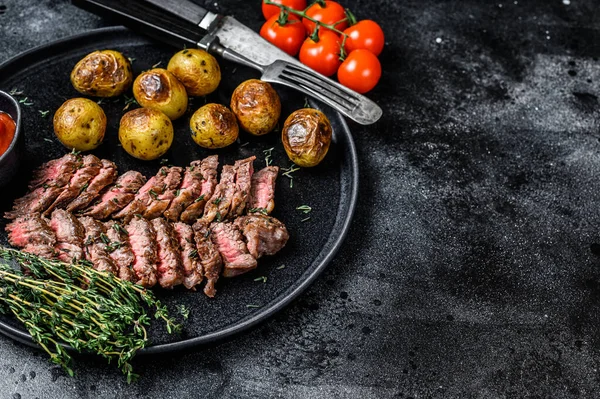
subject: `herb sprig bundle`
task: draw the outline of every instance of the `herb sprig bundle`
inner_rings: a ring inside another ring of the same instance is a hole
[[[78,351],[97,353],[110,361],[116,359],[118,367],[127,377],[129,383],[136,377],[130,362],[138,350],[144,348],[148,340],[146,328],[151,321],[146,308],[153,312],[156,319],[164,319],[168,333],[178,332],[181,328],[169,315],[167,310],[153,294],[142,287],[119,279],[113,275],[94,270],[89,262],[81,261],[70,264],[54,260],[49,260],[17,250],[0,247],[0,313],[10,312],[23,323],[33,338],[50,356],[53,362],[61,365],[71,377],[74,371],[70,368],[71,357],[62,344],[69,345]],[[29,271],[28,276],[10,266],[14,261]]]

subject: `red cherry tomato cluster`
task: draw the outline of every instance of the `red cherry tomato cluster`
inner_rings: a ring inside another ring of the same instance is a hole
[[[337,78],[341,84],[360,93],[366,93],[375,87],[381,76],[381,66],[378,57],[384,47],[384,35],[382,29],[376,22],[369,20],[356,21],[354,16],[336,1],[318,0],[307,7],[307,0],[262,0],[262,11],[266,21],[259,32],[261,36],[292,56],[298,55],[301,62],[325,76],[332,76],[337,73]]]

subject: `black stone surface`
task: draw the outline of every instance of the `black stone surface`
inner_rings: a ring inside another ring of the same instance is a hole
[[[223,344],[171,356],[138,359],[135,366],[143,378],[129,387],[113,368],[94,358],[77,358],[77,378],[68,378],[42,354],[0,336],[0,398],[47,398],[212,397],[235,398],[425,398],[597,397],[599,388],[600,316],[600,215],[597,204],[600,197],[600,64],[600,8],[595,0],[443,1],[347,0],[343,3],[360,16],[379,20],[387,33],[387,46],[381,56],[384,72],[380,85],[368,95],[384,108],[384,119],[370,128],[352,125],[361,161],[360,206],[344,248],[322,277],[300,300],[263,327]],[[0,45],[0,61],[39,43],[110,23],[73,8],[64,1],[0,0]],[[214,10],[232,14],[257,30],[261,22],[258,1],[228,1],[206,2]]]

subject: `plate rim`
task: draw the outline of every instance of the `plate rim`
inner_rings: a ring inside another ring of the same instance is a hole
[[[244,321],[219,330],[195,337],[175,342],[148,346],[138,351],[136,355],[145,355],[172,352],[222,341],[249,330],[268,320],[288,306],[310,287],[338,253],[348,234],[355,212],[358,198],[359,184],[359,165],[356,147],[346,119],[338,112],[333,110],[341,125],[340,131],[344,135],[348,145],[347,151],[349,155],[348,161],[352,176],[349,189],[348,211],[344,217],[340,229],[340,233],[334,240],[329,251],[304,280],[291,291],[275,303],[268,307],[261,308]],[[90,30],[58,39],[34,47],[17,54],[0,64],[0,71],[18,62],[31,55],[41,51],[45,51],[64,44],[94,36],[105,34],[113,34],[121,32],[130,32],[153,41],[153,39],[133,31],[123,26],[110,26]],[[39,348],[38,344],[34,342],[28,332],[14,327],[5,323],[0,320],[0,333],[19,342],[35,348]]]

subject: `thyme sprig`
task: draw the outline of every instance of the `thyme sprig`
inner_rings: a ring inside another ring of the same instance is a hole
[[[290,181],[290,188],[293,188],[293,178],[292,173],[293,173],[301,169],[294,164],[293,164],[288,168],[280,168],[285,172],[281,175],[288,177]]]
[[[0,312],[11,313],[24,324],[34,340],[50,355],[51,361],[63,367],[70,376],[74,374],[70,366],[71,357],[63,345],[69,345],[79,352],[85,351],[99,354],[109,361],[117,359],[117,365],[130,382],[138,376],[133,373],[131,361],[138,350],[144,348],[148,340],[146,327],[151,322],[147,309],[152,311],[156,319],[164,319],[168,333],[180,331],[181,327],[169,316],[167,308],[149,291],[140,286],[119,279],[111,274],[95,271],[87,261],[79,261],[69,264],[55,260],[49,260],[17,250],[0,247]],[[15,262],[30,272],[26,275],[12,267]]]

